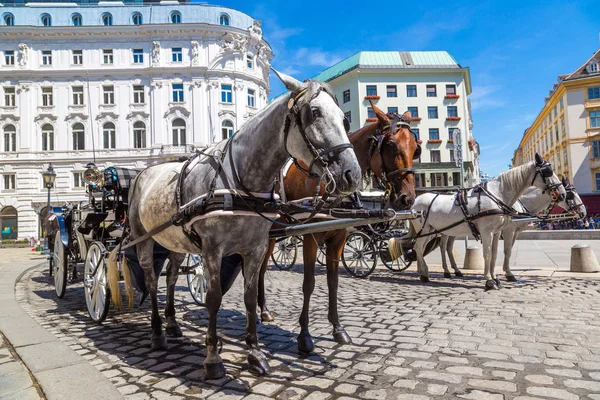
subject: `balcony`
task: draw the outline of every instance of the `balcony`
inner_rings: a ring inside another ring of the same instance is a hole
[[[430,139],[426,142],[429,144],[441,144],[442,142],[442,140],[438,139]]]
[[[168,156],[170,155],[174,156],[179,155],[186,155],[195,152],[195,146],[191,145],[162,145],[159,154],[164,156]]]
[[[380,98],[380,96],[376,95],[368,95],[363,98],[366,100],[379,100]]]
[[[421,121],[422,118],[420,117],[411,117],[411,121],[409,122],[417,122]]]
[[[376,122],[378,121],[377,118],[368,118],[364,121],[369,122]]]
[[[444,99],[456,99],[460,98],[460,95],[454,94],[448,94],[444,96]]]
[[[461,119],[461,117],[455,116],[450,116],[446,118],[446,121],[460,121]]]

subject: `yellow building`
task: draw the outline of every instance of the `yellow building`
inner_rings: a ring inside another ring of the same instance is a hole
[[[536,152],[553,164],[555,172],[568,178],[576,186],[590,213],[600,212],[600,63],[600,49],[592,57],[571,74],[560,75],[553,88],[545,99],[545,104],[531,126],[525,130],[523,137],[514,154],[513,165],[518,165],[533,160]]]

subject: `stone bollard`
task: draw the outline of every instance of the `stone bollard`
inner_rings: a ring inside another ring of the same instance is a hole
[[[576,244],[571,249],[570,272],[586,272],[584,273],[599,272],[600,270],[600,266],[596,257],[593,251],[589,245],[585,244]]]
[[[463,269],[472,270],[484,270],[484,260],[483,253],[481,245],[475,244],[467,247],[463,267]]]

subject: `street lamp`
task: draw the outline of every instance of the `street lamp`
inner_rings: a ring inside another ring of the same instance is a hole
[[[44,187],[48,189],[47,206],[47,213],[46,218],[51,214],[50,195],[50,191],[54,186],[56,175],[53,168],[51,162],[46,171],[42,173],[43,179]],[[44,247],[42,254],[50,254],[50,251],[48,247],[48,237],[47,239],[48,232],[46,232],[46,235]]]

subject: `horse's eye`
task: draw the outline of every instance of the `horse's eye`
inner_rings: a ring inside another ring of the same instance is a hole
[[[313,118],[317,118],[321,117],[321,113],[319,109],[315,108],[313,108],[311,109]]]

